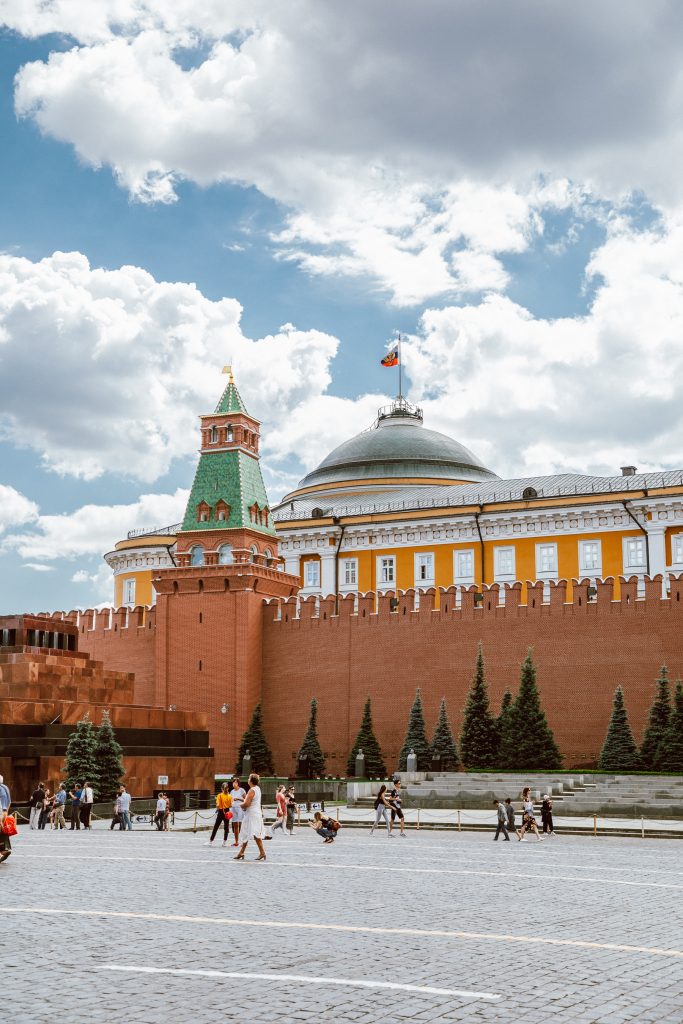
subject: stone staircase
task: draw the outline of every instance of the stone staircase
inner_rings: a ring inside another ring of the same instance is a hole
[[[644,776],[603,774],[509,773],[401,773],[404,807],[489,809],[494,799],[510,797],[519,809],[522,788],[529,786],[538,805],[545,793],[551,794],[555,815],[584,817],[591,815],[658,818],[683,818],[683,776]],[[371,806],[372,794],[359,792],[355,802],[357,806]],[[373,784],[372,793],[377,791],[379,784]]]

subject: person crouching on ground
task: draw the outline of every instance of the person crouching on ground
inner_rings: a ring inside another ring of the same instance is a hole
[[[497,841],[502,830],[504,841],[509,841],[509,835],[506,827],[507,815],[505,806],[497,799],[492,802],[497,811],[497,826],[494,841]]]
[[[550,837],[555,835],[554,831],[552,809],[552,801],[548,794],[544,794],[543,800],[541,808],[542,830],[544,834],[549,834]]]
[[[525,787],[522,792],[523,810],[523,820],[521,830],[517,832],[518,840],[522,840],[527,830],[530,829],[535,833],[538,841],[542,841],[534,814],[534,806],[529,787]]]
[[[313,828],[321,838],[323,838],[325,844],[333,842],[335,837],[335,831],[330,825],[330,819],[323,816],[320,811],[316,811],[312,820],[308,822],[309,826]]]

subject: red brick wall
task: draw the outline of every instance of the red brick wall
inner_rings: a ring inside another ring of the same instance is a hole
[[[631,720],[638,740],[654,693],[653,683],[662,662],[668,664],[672,677],[683,674],[683,579],[672,581],[670,600],[661,600],[661,581],[647,581],[647,599],[636,600],[636,583],[623,581],[620,601],[612,602],[612,584],[599,584],[597,601],[587,601],[587,582],[573,586],[573,603],[565,605],[566,585],[552,586],[550,604],[542,604],[542,583],[530,588],[529,605],[519,606],[519,585],[506,593],[506,607],[498,607],[495,587],[476,608],[472,593],[463,593],[461,609],[455,610],[455,587],[441,593],[440,610],[433,611],[434,595],[422,596],[419,612],[412,611],[412,592],[399,596],[399,611],[389,612],[389,595],[381,598],[377,615],[372,594],[359,599],[359,615],[352,615],[353,599],[341,599],[339,616],[334,615],[334,599],[320,601],[320,617],[313,617],[314,601],[301,602],[301,617],[296,618],[296,600],[265,606],[264,615],[263,698],[267,734],[280,772],[290,772],[305,730],[310,699],[315,695],[319,704],[319,732],[324,751],[329,754],[328,771],[341,773],[358,728],[366,696],[372,697],[375,728],[389,768],[394,768],[417,685],[422,688],[428,731],[433,730],[441,697],[445,695],[454,733],[459,734],[464,703],[471,680],[478,642],[483,642],[488,682],[495,712],[506,688],[518,688],[520,665],[529,646],[533,647],[543,705],[569,767],[594,763],[603,742],[616,685],[623,685]]]
[[[134,703],[144,705],[153,705],[155,690],[155,636],[156,608],[137,607],[130,610],[125,608],[96,611],[88,610],[82,612],[54,613],[78,625],[78,649],[89,654],[93,659],[104,662],[108,669],[135,673]]]

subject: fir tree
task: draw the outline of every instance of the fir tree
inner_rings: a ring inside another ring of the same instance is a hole
[[[655,770],[659,768],[658,759],[659,749],[665,736],[671,712],[668,672],[667,667],[663,665],[656,683],[657,690],[655,698],[649,711],[648,722],[644,734],[640,752],[643,768],[647,770]]]
[[[475,673],[465,705],[463,724],[460,741],[460,755],[467,769],[484,769],[496,767],[498,741],[495,721],[491,713],[485,675],[483,653],[481,643],[477,653]]]
[[[89,782],[95,791],[97,790],[99,773],[97,763],[95,759],[96,733],[88,714],[86,713],[69,737],[66,750],[64,766],[61,771],[66,777],[65,781],[69,790],[78,783]]]
[[[264,733],[261,703],[258,703],[254,709],[250,724],[243,736],[239,749],[235,774],[239,776],[242,772],[242,762],[248,750],[250,754],[252,770],[260,775],[269,776],[274,775],[273,757]]]
[[[441,701],[440,708],[431,746],[431,755],[433,759],[440,755],[441,770],[448,772],[457,771],[460,766],[460,762],[455,741],[451,729],[446,709],[445,697]]]
[[[310,773],[312,777],[319,778],[324,776],[326,767],[323,753],[317,736],[317,701],[314,697],[311,701],[308,728],[298,755],[299,760],[307,758]]]
[[[622,689],[619,685],[616,690],[613,701],[613,709],[606,736],[598,762],[598,768],[605,771],[616,772],[627,772],[636,771],[641,768],[641,760],[629,723]]]
[[[412,748],[417,758],[417,771],[428,771],[431,765],[431,749],[426,733],[420,687],[418,689],[410,713],[406,735],[399,757],[398,771],[407,771],[407,758]]]
[[[501,702],[500,711],[498,717],[495,721],[496,734],[498,743],[497,750],[498,754],[497,761],[498,768],[502,765],[502,760],[503,740],[508,732],[508,721],[513,702],[513,697],[512,693],[509,689],[504,692]]]
[[[658,753],[658,759],[661,770],[670,772],[683,773],[683,684],[680,679],[676,683],[674,698],[674,704],[663,740]]]
[[[107,801],[114,798],[124,774],[122,759],[123,752],[115,737],[108,710],[103,710],[101,724],[96,733],[94,754],[98,772],[95,791],[97,800]]]
[[[368,777],[386,778],[386,768],[383,760],[380,746],[373,729],[371,706],[371,700],[368,696],[365,705],[361,726],[349,756],[346,769],[347,775],[351,776],[355,775],[355,759],[359,749],[363,751],[365,762],[365,769]]]
[[[505,770],[522,771],[532,770],[547,771],[559,770],[563,765],[560,752],[541,706],[531,649],[530,648],[521,668],[520,686],[517,697],[506,714],[504,722],[504,734],[501,744],[500,757],[501,765]]]

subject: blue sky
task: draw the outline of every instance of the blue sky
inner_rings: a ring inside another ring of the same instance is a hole
[[[679,104],[674,7],[661,3],[647,30],[658,35],[659,67],[651,68],[638,9],[607,3],[596,20],[583,7],[534,22],[533,5],[521,4],[517,16],[530,27],[513,62],[495,60],[506,44],[505,11],[431,2],[389,26],[389,6],[351,5],[341,31],[335,11],[306,21],[307,0],[288,9],[261,3],[229,10],[213,3],[184,5],[176,17],[158,0],[114,4],[8,2],[0,10],[0,255],[0,612],[86,606],[106,600],[110,588],[100,555],[128,528],[174,521],[191,482],[196,448],[196,414],[209,410],[222,385],[220,366],[233,360],[246,402],[264,422],[264,473],[273,501],[338,442],[370,423],[377,405],[395,391],[395,378],[378,363],[395,329],[406,334],[405,371],[410,396],[424,404],[429,424],[468,443],[500,476],[567,470],[616,472],[621,459],[649,469],[683,465],[680,422],[681,199],[674,170],[680,144],[674,119],[661,115]],[[602,46],[625,75],[617,92],[598,57]],[[457,46],[490,62],[486,88]],[[549,73],[546,54],[561,27],[567,46]],[[409,70],[389,88],[381,69],[396,64]]]

